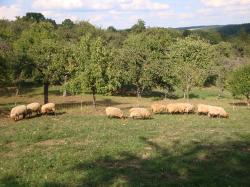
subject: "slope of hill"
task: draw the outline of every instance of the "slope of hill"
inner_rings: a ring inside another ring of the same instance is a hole
[[[203,26],[199,26],[181,27],[176,29],[181,30],[214,30],[218,32],[224,37],[232,37],[236,35],[242,30],[243,30],[247,33],[250,34],[250,23],[246,23],[244,24],[239,24],[221,25],[217,25]]]

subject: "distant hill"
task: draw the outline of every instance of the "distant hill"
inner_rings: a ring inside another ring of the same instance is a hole
[[[210,29],[214,28],[223,27],[223,25],[210,25],[208,26],[197,26],[183,27],[176,28],[176,29],[181,30],[203,30]]]
[[[240,32],[241,29],[243,29],[247,32],[246,33],[250,34],[250,23],[246,23],[244,24],[239,24],[221,25],[215,25],[203,26],[199,26],[183,27],[177,28],[175,29],[184,30],[206,30],[206,31],[210,30],[214,30],[218,32],[224,37],[232,37],[236,35]]]

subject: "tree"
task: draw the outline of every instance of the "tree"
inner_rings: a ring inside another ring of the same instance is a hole
[[[108,32],[116,32],[117,31],[115,27],[113,26],[109,26],[107,29]]]
[[[131,34],[125,42],[123,47],[120,51],[119,56],[117,59],[119,65],[120,63],[120,67],[123,71],[123,73],[119,75],[126,79],[125,83],[126,82],[128,82],[132,84],[136,89],[137,97],[140,98],[142,93],[146,89],[151,89],[154,85],[154,75],[157,64],[158,65],[157,61],[154,65],[154,58],[153,53],[151,49],[151,47],[157,47],[150,44],[151,40],[147,38],[145,34],[141,33],[142,34]]]
[[[43,21],[45,21],[45,18],[43,14],[34,12],[27,12],[25,16],[22,18],[25,20],[29,20],[38,22]]]
[[[242,67],[238,68],[232,73],[230,78],[229,81],[229,88],[232,93],[234,96],[239,95],[244,95],[246,98],[249,105],[250,95],[250,64],[247,64]]]
[[[74,26],[74,22],[69,19],[65,19],[62,23],[62,26],[67,28],[71,28],[70,29]]]
[[[59,59],[62,64],[64,64],[63,76],[64,81],[63,85],[63,96],[67,96],[67,84],[68,80],[74,72],[76,67],[76,61],[74,57],[74,49],[75,45],[69,42],[62,42],[61,41],[60,46],[62,46],[62,50],[60,51],[61,55],[59,55]]]
[[[198,38],[192,37],[191,36],[183,39],[178,39],[176,43],[174,43],[170,49],[170,53],[167,55],[169,60],[173,65],[172,67],[175,75],[177,78],[180,87],[184,93],[184,98],[189,99],[189,93],[192,87],[202,85],[207,77],[208,73],[210,72],[213,65],[214,64],[215,52],[214,48],[208,43]]]
[[[9,47],[7,43],[1,40],[0,41],[0,86],[5,85],[10,79],[8,69],[9,69],[8,65],[7,61],[8,62],[9,51]]]
[[[166,56],[170,51],[170,46],[174,43],[176,38],[181,37],[181,35],[179,32],[172,30],[160,28],[150,28],[143,32],[144,36],[145,34],[145,39],[147,42],[146,46],[149,48],[152,54],[151,56],[152,60],[152,67],[151,65],[153,77],[152,75],[154,85],[163,89],[165,93],[165,99],[169,93],[170,92],[174,91],[174,87],[176,84],[176,79],[174,74],[173,73],[172,63],[171,62],[166,60]]]
[[[131,31],[134,32],[139,33],[145,30],[146,29],[145,24],[145,22],[141,19],[139,19],[136,24],[131,27]]]
[[[232,59],[234,54],[233,53],[233,49],[231,44],[227,42],[221,42],[218,44],[214,45],[216,52],[217,56],[216,59],[216,63],[214,67],[212,69],[214,70],[212,71],[210,77],[215,77],[216,79],[215,84],[216,82],[216,86],[220,89],[221,94],[220,92],[219,96],[223,93],[226,86],[228,72],[232,70],[234,67],[233,63],[232,65],[233,60]]]
[[[108,77],[106,71],[110,56],[107,49],[106,49],[102,40],[99,36],[97,39],[92,38],[89,34],[82,37],[80,42],[78,45],[78,49],[75,53],[76,63],[77,66],[75,76],[70,82],[74,85],[70,87],[77,87],[83,92],[91,92],[93,100],[93,106],[96,107],[96,94],[105,92],[107,88]]]
[[[189,30],[184,30],[182,35],[184,36],[182,37],[187,37],[191,35],[191,31]]]
[[[16,49],[22,58],[26,60],[21,62],[29,64],[29,67],[35,69],[37,73],[36,75],[42,79],[44,87],[44,103],[48,103],[48,90],[50,84],[60,80],[62,74],[64,70],[64,63],[60,60],[61,52],[60,54],[61,49],[59,43],[55,39],[54,27],[51,23],[46,22],[42,22],[38,23],[35,23],[28,29],[23,32],[20,39],[16,42]]]

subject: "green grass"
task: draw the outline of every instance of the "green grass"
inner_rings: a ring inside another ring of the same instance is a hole
[[[205,116],[199,116],[195,114],[187,115],[155,115],[153,120],[133,120],[129,119],[123,120],[106,118],[104,114],[105,105],[115,105],[128,112],[129,107],[134,106],[137,101],[134,97],[124,97],[98,96],[98,107],[95,112],[88,103],[90,96],[85,95],[84,100],[85,104],[82,111],[77,104],[70,107],[61,107],[56,116],[43,116],[14,122],[4,117],[0,118],[0,186],[125,186],[250,186],[250,110],[245,106],[238,106],[233,110],[231,98],[216,99],[216,97],[209,97],[205,100],[198,98],[191,99],[190,103],[210,103],[222,106],[230,113],[230,119],[210,119]],[[79,102],[79,97],[72,97],[64,98],[53,94],[50,99],[59,103]],[[36,96],[26,96],[19,98],[15,98],[18,102],[28,102],[41,99],[38,90]],[[13,97],[0,98],[0,109],[10,108]],[[152,98],[144,98],[140,101],[140,105],[149,106],[152,102]],[[201,90],[201,95],[213,95],[212,90]],[[169,101],[165,102],[176,102],[184,100]]]

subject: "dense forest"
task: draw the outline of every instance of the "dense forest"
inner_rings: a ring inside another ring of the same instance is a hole
[[[200,87],[214,85],[220,88],[223,93],[224,88],[231,90],[233,95],[244,95],[248,100],[250,96],[250,68],[249,64],[250,50],[250,24],[233,25],[191,30],[151,27],[147,27],[144,21],[140,20],[129,29],[119,30],[112,26],[105,29],[99,28],[86,21],[73,22],[69,19],[65,19],[60,25],[53,20],[45,18],[41,13],[27,13],[24,17],[19,17],[14,21],[0,20],[0,88],[16,87],[16,95],[23,87],[29,85],[44,85],[44,102],[48,103],[48,91],[50,85],[62,85],[63,95],[72,94],[92,93],[94,106],[96,94],[110,94],[114,95],[135,94],[139,97],[144,94],[149,93],[155,88],[161,89],[165,91],[166,96],[178,88],[183,89],[184,97],[188,98],[190,90],[194,87]]]

